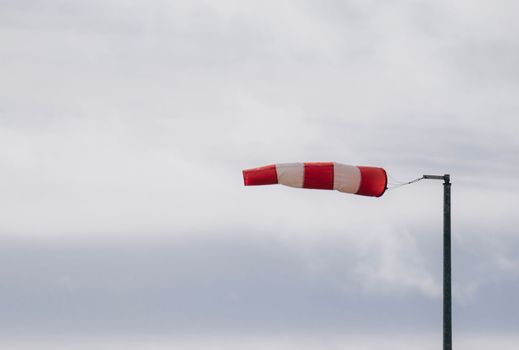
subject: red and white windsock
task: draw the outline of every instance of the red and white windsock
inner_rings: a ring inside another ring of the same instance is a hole
[[[308,163],[289,163],[269,165],[257,168],[243,170],[244,184],[248,186],[279,184],[299,188],[317,189],[336,190],[342,192],[360,195],[378,197],[382,196],[386,189],[387,185],[387,176],[384,168],[361,166],[355,166],[332,162],[312,162]]]

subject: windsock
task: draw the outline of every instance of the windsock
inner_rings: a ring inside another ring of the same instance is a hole
[[[269,165],[261,167],[243,170],[244,182],[245,186],[250,186],[278,184],[299,188],[332,190],[366,196],[378,197],[382,196],[387,187],[387,176],[385,170],[379,167],[357,166],[347,165],[334,162],[308,162],[306,163],[289,163]]]

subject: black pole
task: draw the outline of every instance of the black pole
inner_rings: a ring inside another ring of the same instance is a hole
[[[451,293],[451,190],[450,175],[447,174],[443,176],[444,182],[444,207],[443,212],[444,216],[443,220],[444,242],[443,257],[444,261],[443,272],[443,350],[452,350],[452,315],[451,302],[452,298]]]
[[[443,244],[443,350],[452,350],[452,310],[451,279],[451,185],[449,173],[444,175],[423,175],[423,179],[444,180],[444,197],[443,220],[443,231],[444,235]]]

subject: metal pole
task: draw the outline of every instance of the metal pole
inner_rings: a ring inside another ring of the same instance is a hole
[[[449,173],[444,175],[423,175],[423,179],[444,180],[444,194],[443,221],[443,233],[444,237],[443,242],[443,350],[452,350],[452,306],[451,283],[451,185]]]
[[[443,272],[443,350],[452,350],[452,315],[451,302],[452,298],[451,293],[451,190],[450,175],[447,174],[443,176],[444,182],[443,184],[444,188],[444,205],[443,212],[444,216],[443,220],[444,242],[443,257],[444,261]]]

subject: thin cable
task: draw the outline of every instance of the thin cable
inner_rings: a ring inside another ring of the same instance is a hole
[[[388,180],[391,180],[387,182],[389,182],[389,183],[393,184],[397,185],[395,184],[400,184],[405,183],[405,181],[401,181],[399,180],[394,178],[394,177],[389,174],[388,175]]]
[[[387,190],[388,191],[393,190],[400,187],[411,184],[415,183],[424,179],[424,176],[415,179],[407,182],[403,182],[396,184],[387,184],[391,186],[392,187],[388,187]]]

